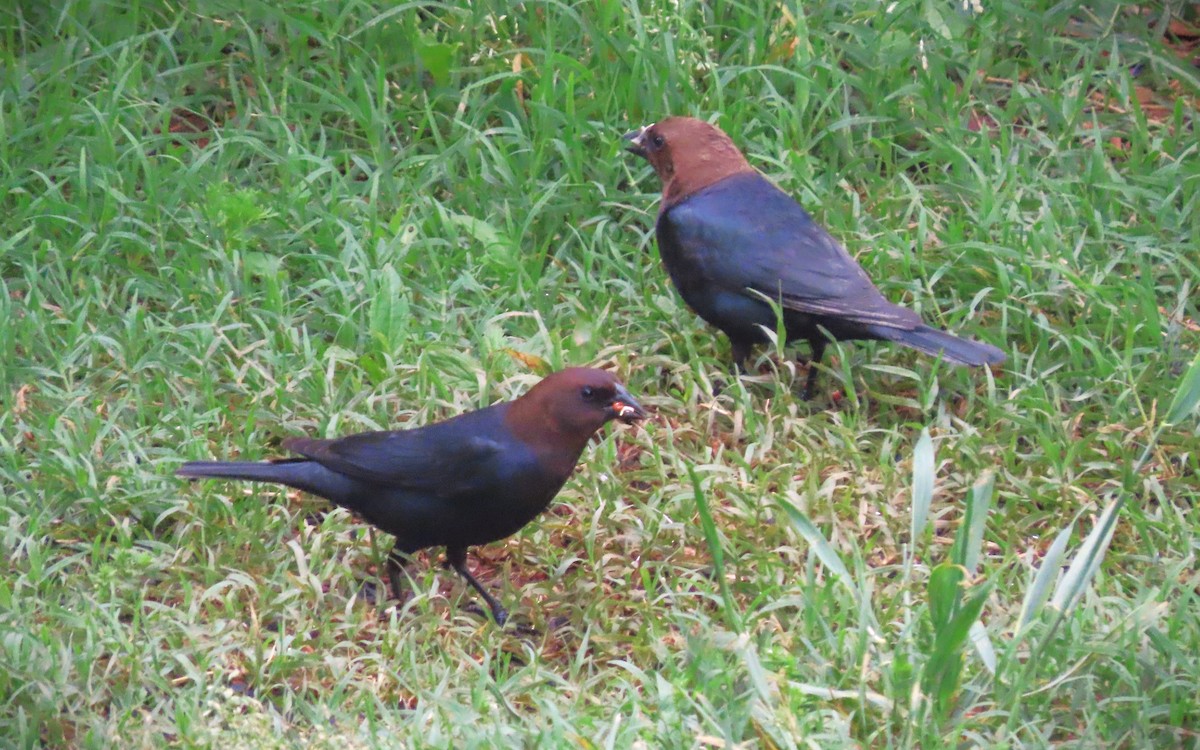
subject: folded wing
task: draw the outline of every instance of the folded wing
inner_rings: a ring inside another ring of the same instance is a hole
[[[746,174],[728,178],[672,207],[666,216],[686,255],[701,266],[709,280],[753,297],[754,291],[780,303],[783,308],[809,314],[833,316],[855,322],[909,330],[922,325],[916,313],[887,301],[848,252],[792,199],[759,174]]]
[[[508,404],[501,404],[492,408],[470,413],[426,427],[412,430],[362,433],[337,439],[292,438],[284,441],[284,447],[345,476],[394,489],[401,489],[436,497],[451,497],[485,491],[497,474],[487,468],[504,458],[504,442],[496,431],[502,429],[502,420],[492,413]]]

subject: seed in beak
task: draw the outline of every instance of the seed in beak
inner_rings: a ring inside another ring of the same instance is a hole
[[[612,407],[619,417],[624,418],[636,415],[637,411],[634,407],[619,401],[614,401]]]

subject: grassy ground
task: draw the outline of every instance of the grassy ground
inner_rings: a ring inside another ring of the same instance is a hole
[[[950,2],[623,2],[448,5],[350,2],[180,4],[59,0],[0,9],[0,558],[0,746],[31,747],[1195,747],[1200,744],[1199,431],[1175,395],[1199,347],[1200,163],[1195,132],[1196,69],[1169,46],[1162,7],[991,1],[973,16]],[[184,459],[276,456],[283,436],[419,425],[524,392],[539,364],[612,366],[657,414],[644,429],[617,429],[594,447],[549,512],[509,541],[475,550],[471,564],[513,609],[519,627],[501,630],[464,607],[474,598],[428,554],[417,568],[417,596],[399,609],[372,596],[388,540],[311,498],[233,483],[183,484],[171,472]],[[1004,346],[1011,358],[996,374],[953,370],[890,345],[856,344],[835,351],[816,403],[798,401],[803,369],[767,350],[758,376],[729,383],[728,344],[685,308],[667,283],[652,240],[658,185],[646,165],[620,153],[619,134],[670,113],[715,117],[765,173],[798,198],[848,246],[887,293],[942,326]]]

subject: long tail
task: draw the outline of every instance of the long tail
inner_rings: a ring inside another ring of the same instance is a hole
[[[875,325],[869,329],[881,338],[903,344],[918,350],[935,356],[940,354],[945,360],[955,364],[971,366],[1000,365],[1007,358],[1003,351],[989,344],[957,337],[946,332],[924,325],[912,330],[906,330]]]
[[[188,462],[175,471],[177,476],[189,478],[215,478],[254,481],[281,484],[326,498],[340,505],[353,490],[352,480],[313,461],[305,459],[286,459],[273,462],[220,462],[206,461]]]

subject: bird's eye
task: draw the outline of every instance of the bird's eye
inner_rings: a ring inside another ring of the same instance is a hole
[[[582,386],[581,393],[584,399],[591,399],[594,395],[594,389],[590,386]]]
[[[658,134],[654,134],[651,139],[651,142],[654,148],[660,148],[664,146],[665,140],[662,136]]]

